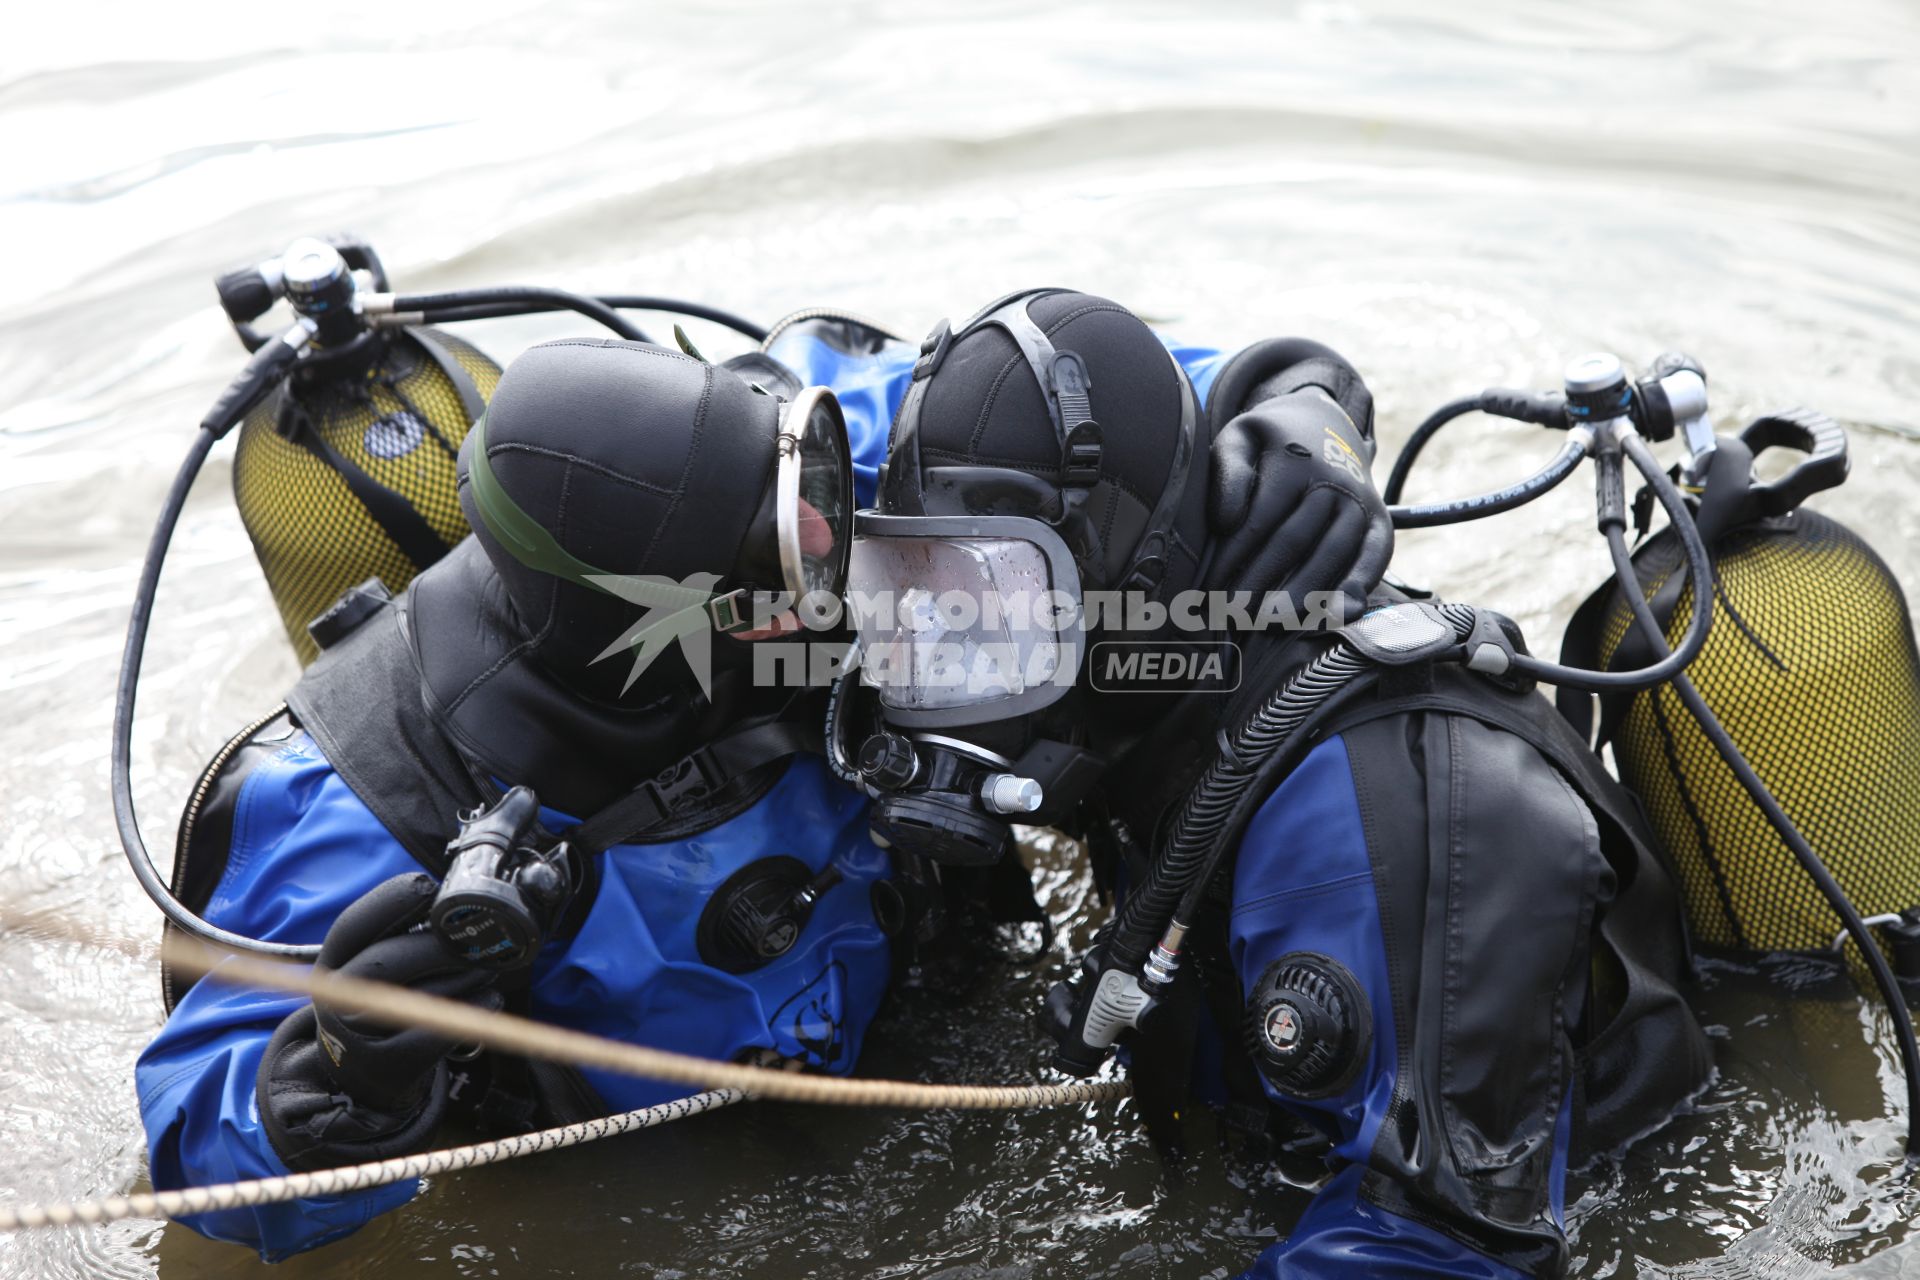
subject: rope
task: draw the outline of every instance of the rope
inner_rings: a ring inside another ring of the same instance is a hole
[[[163,943],[162,954],[178,969],[208,975],[218,968],[217,980],[295,993],[338,1010],[357,1013],[397,1026],[427,1028],[457,1043],[474,1043],[512,1054],[709,1089],[739,1089],[763,1098],[811,1104],[924,1109],[1023,1109],[1071,1105],[1121,1098],[1132,1091],[1125,1081],[1003,1086],[947,1084],[812,1075],[708,1059],[613,1040],[400,987],[238,952],[175,934]]]
[[[480,1166],[647,1128],[754,1097],[813,1104],[938,1109],[1028,1109],[1076,1105],[1125,1098],[1132,1088],[1125,1080],[1008,1086],[960,1085],[805,1075],[787,1070],[705,1059],[612,1040],[387,984],[290,964],[173,934],[162,945],[162,959],[179,971],[206,977],[287,992],[399,1026],[430,1029],[452,1040],[578,1066],[696,1086],[708,1090],[674,1102],[570,1126],[377,1162],[263,1179],[88,1200],[0,1207],[0,1233],[32,1228],[105,1223],[130,1218],[169,1217],[355,1191],[396,1181]],[[114,940],[102,941],[68,921],[52,922],[0,908],[0,923],[130,952],[133,948]]]
[[[676,1101],[587,1122],[497,1140],[363,1164],[276,1177],[89,1200],[0,1207],[0,1232],[81,1224],[98,1225],[131,1218],[178,1217],[287,1201],[304,1197],[347,1194],[403,1180],[468,1169],[644,1129],[731,1105],[749,1096],[735,1089],[703,1092]]]

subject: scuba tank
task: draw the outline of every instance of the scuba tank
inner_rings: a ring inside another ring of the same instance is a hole
[[[1920,957],[1902,935],[1920,930],[1891,916],[1920,906],[1920,663],[1904,593],[1880,557],[1852,529],[1800,505],[1809,495],[1842,482],[1849,468],[1844,431],[1823,415],[1797,410],[1762,418],[1697,455],[1689,476],[1697,483],[1696,524],[1708,546],[1714,570],[1716,626],[1688,673],[1758,774],[1871,924],[1882,924],[1902,980],[1920,977]],[[1740,952],[1832,948],[1838,923],[1828,902],[1742,788],[1670,685],[1601,698],[1598,743],[1611,742],[1621,779],[1640,797],[1674,863],[1696,939]],[[1587,666],[1638,666],[1648,654],[1617,584],[1609,582],[1582,605],[1568,627],[1562,661]],[[1684,628],[1696,604],[1671,526],[1645,541],[1632,558],[1636,576],[1670,639]],[[1754,481],[1753,460],[1774,445],[1804,450],[1809,458],[1771,483]],[[1590,701],[1563,691],[1560,706],[1581,729],[1591,725]]]
[[[388,285],[377,255],[365,243],[344,239],[297,241],[284,256],[226,274],[217,282],[222,305],[249,351],[266,342],[250,325],[280,297],[322,322],[307,357],[241,422],[232,473],[235,501],[293,647],[304,667],[320,650],[307,625],[351,588],[376,577],[394,595],[469,532],[457,498],[457,451],[497,383],[501,368],[475,347],[440,330],[422,327],[374,328],[353,306],[355,270],[377,291]]]

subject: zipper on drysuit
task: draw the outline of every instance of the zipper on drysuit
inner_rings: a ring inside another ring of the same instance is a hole
[[[182,893],[187,852],[200,811],[214,783],[234,754],[268,724],[288,711],[284,703],[240,730],[222,746],[201,774],[180,821],[169,882],[170,891],[177,900]],[[161,975],[165,1007],[170,1013],[177,1001],[172,971],[162,954]],[[163,925],[163,936],[175,926],[168,922]]]

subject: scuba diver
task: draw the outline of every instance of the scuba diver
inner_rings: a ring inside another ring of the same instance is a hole
[[[889,979],[890,941],[878,918],[891,861],[869,836],[866,798],[834,779],[820,758],[820,691],[756,679],[756,652],[806,640],[795,602],[842,591],[858,471],[870,476],[881,435],[873,420],[847,427],[835,397],[761,351],[720,366],[640,341],[571,339],[538,345],[511,363],[458,453],[458,501],[473,531],[397,595],[369,581],[312,623],[320,654],[276,712],[232,738],[203,774],[180,825],[174,903],[211,925],[271,945],[318,946],[322,966],[634,1042],[725,1060],[762,1055],[826,1072],[849,1073]],[[166,974],[169,1021],[138,1060],[137,1084],[157,1189],[327,1167],[426,1150],[449,1115],[517,1131],[651,1105],[689,1092],[678,1086],[466,1051],[417,1029],[401,1031],[285,996]],[[349,1195],[200,1215],[193,1228],[279,1258],[345,1235],[418,1189],[413,1181]],[[788,349],[827,366],[885,346],[884,337],[842,321],[814,320],[787,329]]]
[[[1065,1070],[1088,1074],[1123,1040],[1145,1117],[1170,1114],[1192,1091],[1224,1103],[1242,1130],[1267,1135],[1277,1110],[1323,1138],[1332,1173],[1290,1236],[1265,1251],[1250,1275],[1558,1275],[1565,1267],[1564,1180],[1568,1164],[1656,1128],[1710,1076],[1708,1044],[1678,989],[1688,970],[1677,892],[1631,800],[1546,701],[1509,670],[1520,638],[1498,615],[1413,601],[1384,580],[1393,528],[1372,480],[1372,399],[1355,369],[1330,349],[1294,338],[1260,342],[1227,359],[1193,348],[1174,360],[1154,333],[1117,303],[1048,288],[999,300],[956,329],[943,324],[923,344],[893,428],[876,511],[857,518],[849,593],[908,601],[955,591],[993,597],[970,629],[913,610],[856,610],[867,689],[837,688],[829,756],[875,793],[874,824],[896,846],[947,864],[1000,857],[1010,820],[1056,825],[1083,839],[1119,905],[1074,979],[1053,989],[1043,1018]],[[1285,772],[1249,748],[1247,726],[1334,681],[1340,636],[1397,664],[1357,695],[1306,706]],[[1358,609],[1205,615],[1195,591],[1212,600],[1333,597]],[[1240,659],[1217,677],[1157,683],[1142,672],[1197,669],[1170,656],[1216,651],[1231,639]],[[1491,658],[1475,670],[1420,659],[1463,634]],[[1184,836],[1210,821],[1227,866],[1197,865]],[[1154,668],[1128,658],[1143,645],[1170,658]],[[1016,625],[1058,597],[1045,625]]]

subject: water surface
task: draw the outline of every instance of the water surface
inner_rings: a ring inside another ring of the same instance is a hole
[[[131,1062],[160,1019],[153,914],[119,861],[105,790],[110,685],[139,553],[191,427],[241,358],[213,303],[212,275],[314,229],[367,234],[406,288],[536,281],[587,290],[681,292],[766,318],[805,304],[850,305],[915,334],[1008,288],[1055,281],[1119,298],[1186,337],[1227,345],[1287,331],[1322,338],[1353,356],[1375,388],[1388,450],[1439,400],[1492,383],[1552,387],[1569,355],[1605,347],[1638,362],[1677,346],[1705,362],[1723,426],[1787,402],[1826,408],[1851,427],[1856,475],[1819,508],[1869,533],[1912,595],[1920,586],[1920,172],[1920,13],[1894,0],[1836,0],[1819,6],[1376,2],[1219,5],[507,5],[157,6],[116,1],[36,9],[0,46],[0,727],[0,866],[7,902],[147,945],[147,956],[0,936],[0,1189],[23,1198],[93,1195],[137,1184],[143,1170]],[[1312,1167],[1254,1168],[1216,1150],[1202,1126],[1180,1176],[1165,1174],[1125,1108],[1009,1115],[816,1111],[766,1105],[435,1183],[415,1205],[277,1274],[1010,1277],[1232,1274],[1294,1219]],[[1917,1195],[1898,1171],[1901,1085],[1884,1015],[1852,998],[1787,1002],[1769,976],[1720,967],[1700,995],[1723,1073],[1696,1113],[1575,1181],[1571,1221],[1581,1276],[1920,1274],[1906,1229]],[[194,774],[227,733],[276,699],[296,672],[229,499],[224,450],[198,488],[169,563],[137,731],[137,795],[161,849]],[[1520,618],[1542,649],[1605,567],[1581,482],[1528,509],[1472,530],[1405,535],[1400,573]],[[1053,957],[979,962],[967,983],[901,993],[873,1035],[866,1071],[945,1080],[1028,1079],[1044,1060],[1029,1013],[1066,954],[1068,930]],[[252,1255],[154,1222],[0,1240],[0,1273],[25,1276],[255,1275]],[[1465,424],[1431,451],[1410,496],[1462,493],[1531,471],[1552,444],[1525,428]],[[1035,853],[1055,916],[1085,919],[1089,888],[1068,852]],[[553,319],[481,325],[477,338],[501,359],[572,324]],[[732,351],[727,335],[691,325],[708,352]]]

